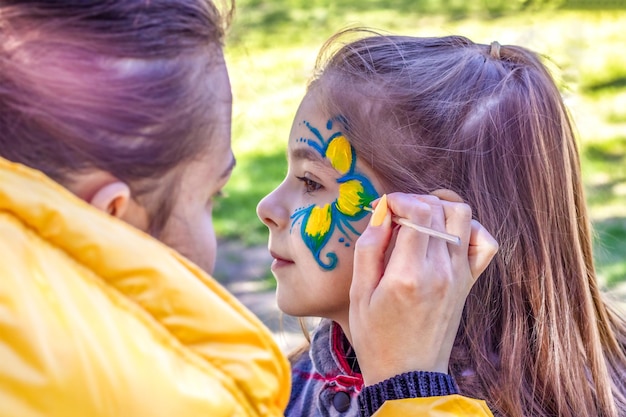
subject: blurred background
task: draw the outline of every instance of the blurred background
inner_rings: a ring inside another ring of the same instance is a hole
[[[602,285],[617,300],[626,301],[626,0],[486,0],[469,2],[465,0],[238,0],[235,18],[228,37],[226,52],[234,94],[233,145],[237,160],[237,167],[226,190],[227,197],[218,201],[214,219],[221,246],[215,275],[273,328],[280,326],[280,318],[272,305],[274,284],[266,251],[267,230],[256,217],[255,208],[259,200],[281,182],[286,172],[285,150],[292,120],[312,72],[319,47],[332,33],[349,26],[365,26],[395,34],[425,36],[459,34],[481,43],[499,42],[519,44],[530,48],[543,55],[559,86],[573,117],[578,134],[586,189],[596,235],[595,255]]]

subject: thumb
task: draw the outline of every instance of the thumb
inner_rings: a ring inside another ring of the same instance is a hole
[[[498,243],[492,235],[476,220],[472,220],[471,227],[471,231],[469,243],[468,253],[470,268],[472,276],[475,280],[485,270],[497,252],[499,247]]]
[[[355,244],[353,271],[353,277],[351,285],[350,294],[351,301],[362,300],[362,299],[369,300],[372,294],[378,285],[384,271],[385,254],[391,238],[391,213],[388,211],[386,195],[382,196],[371,217],[370,222]]]

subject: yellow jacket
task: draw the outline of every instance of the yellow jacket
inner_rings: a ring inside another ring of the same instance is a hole
[[[440,397],[428,397],[386,401],[372,417],[461,417],[465,416],[480,417],[494,417],[484,401],[477,400],[457,395],[449,395]]]
[[[101,416],[168,417],[271,416],[282,415],[290,390],[290,370],[287,362],[264,325],[215,281],[174,251],[128,225],[94,209],[40,173],[0,159],[0,416],[94,417]]]

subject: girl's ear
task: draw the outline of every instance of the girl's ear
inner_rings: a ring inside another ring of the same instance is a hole
[[[123,219],[130,204],[130,189],[128,185],[121,181],[115,181],[104,185],[97,189],[97,190],[88,202],[93,206],[117,218]]]

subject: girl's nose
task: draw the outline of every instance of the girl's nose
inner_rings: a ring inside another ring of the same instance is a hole
[[[258,204],[256,209],[257,215],[262,222],[270,229],[283,227],[289,223],[289,212],[285,204],[286,199],[280,198],[278,191],[280,187],[279,187],[263,198]]]

